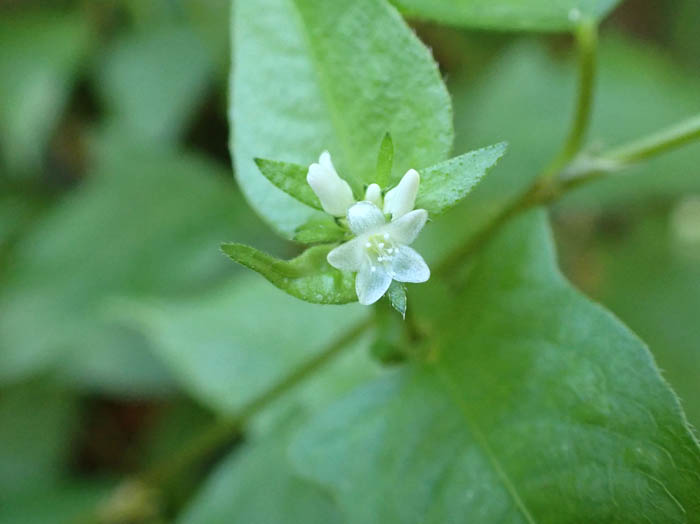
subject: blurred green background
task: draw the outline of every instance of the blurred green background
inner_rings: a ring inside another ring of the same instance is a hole
[[[298,302],[228,261],[217,249],[221,241],[238,240],[285,257],[298,253],[299,247],[279,239],[249,209],[234,184],[228,150],[229,1],[225,0],[155,0],[43,1],[0,0],[0,522],[65,522],[89,508],[117,480],[170,453],[219,414],[233,412],[291,366],[323,347],[338,326],[367,314],[361,308],[323,308]],[[584,293],[606,305],[648,343],[664,375],[680,396],[691,424],[700,425],[700,149],[696,144],[664,156],[617,179],[595,184],[567,197],[552,210],[562,268]],[[571,38],[559,35],[539,37],[471,31],[414,23],[414,27],[439,61],[455,103],[456,154],[501,140],[511,142],[509,154],[460,208],[450,213],[431,237],[453,230],[475,231],[509,198],[525,186],[558,148],[573,106],[575,83]],[[590,144],[594,148],[621,142],[683,119],[700,108],[700,3],[695,0],[628,0],[603,24],[598,85]],[[204,471],[197,470],[171,487],[169,512],[185,503]]]

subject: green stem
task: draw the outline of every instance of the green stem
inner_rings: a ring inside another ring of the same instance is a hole
[[[161,486],[184,471],[201,463],[235,438],[250,419],[255,415],[312,375],[330,361],[371,326],[369,322],[363,321],[352,327],[336,339],[324,350],[290,373],[269,389],[242,407],[237,414],[216,422],[187,444],[180,453],[152,467],[128,482],[136,482],[151,489]],[[99,517],[90,521],[99,521]]]
[[[680,123],[625,145],[616,148],[603,155],[603,158],[616,162],[627,164],[638,162],[684,145],[694,140],[700,139],[700,113]]]
[[[569,133],[562,149],[545,171],[543,177],[549,178],[555,175],[581,150],[590,122],[596,72],[596,65],[598,34],[598,28],[596,22],[590,19],[585,19],[577,26],[576,39],[578,50],[578,91],[574,119]]]

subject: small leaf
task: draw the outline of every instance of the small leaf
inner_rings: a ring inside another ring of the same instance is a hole
[[[486,173],[505,153],[507,146],[505,142],[496,144],[455,157],[421,171],[421,181],[416,203],[416,207],[425,209],[432,215],[440,214],[455,205],[470,192]]]
[[[230,243],[221,245],[222,251],[235,261],[259,273],[277,287],[293,296],[312,303],[335,304],[342,304],[357,301],[353,273],[342,272],[329,265],[326,259],[328,254],[336,245],[320,245],[308,249],[298,257],[288,261],[279,259],[248,246],[236,243]]]
[[[389,184],[391,176],[391,171],[393,166],[394,150],[393,142],[389,131],[384,136],[380,145],[377,161],[376,176],[375,182],[382,188],[386,188]]]
[[[295,233],[294,240],[304,244],[320,243],[339,242],[345,239],[347,232],[337,224],[335,220],[328,216],[316,218],[312,218],[305,224],[297,229]]]
[[[296,164],[262,159],[256,157],[255,162],[262,174],[277,187],[296,199],[301,202],[315,209],[322,210],[320,200],[311,188],[306,179],[308,167]]]
[[[393,308],[401,314],[404,319],[406,314],[407,302],[406,290],[404,285],[397,281],[392,281],[387,293],[387,296]]]

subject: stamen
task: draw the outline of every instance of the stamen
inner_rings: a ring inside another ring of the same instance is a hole
[[[385,244],[384,242],[380,242],[379,241],[378,246],[380,249],[384,248]]]
[[[388,240],[390,235],[388,235],[390,234],[386,232],[383,234],[383,238],[387,240]]]
[[[370,242],[366,242],[365,247],[367,248],[371,248],[372,244]]]
[[[376,272],[376,268],[375,266],[371,266],[371,272]]]

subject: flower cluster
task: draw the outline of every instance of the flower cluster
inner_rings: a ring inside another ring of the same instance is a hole
[[[431,272],[421,255],[408,246],[415,240],[428,219],[428,212],[423,209],[414,209],[420,181],[419,173],[413,169],[408,170],[397,186],[382,195],[382,189],[376,184],[370,184],[366,189],[364,200],[356,202],[350,185],[339,176],[334,167],[329,153],[325,151],[320,156],[318,163],[310,164],[306,180],[319,198],[324,211],[336,218],[347,218],[347,224],[355,237],[329,252],[327,258],[330,265],[342,271],[357,272],[355,286],[359,302],[365,305],[373,304],[385,294],[394,279],[400,282],[417,283],[428,281]]]

